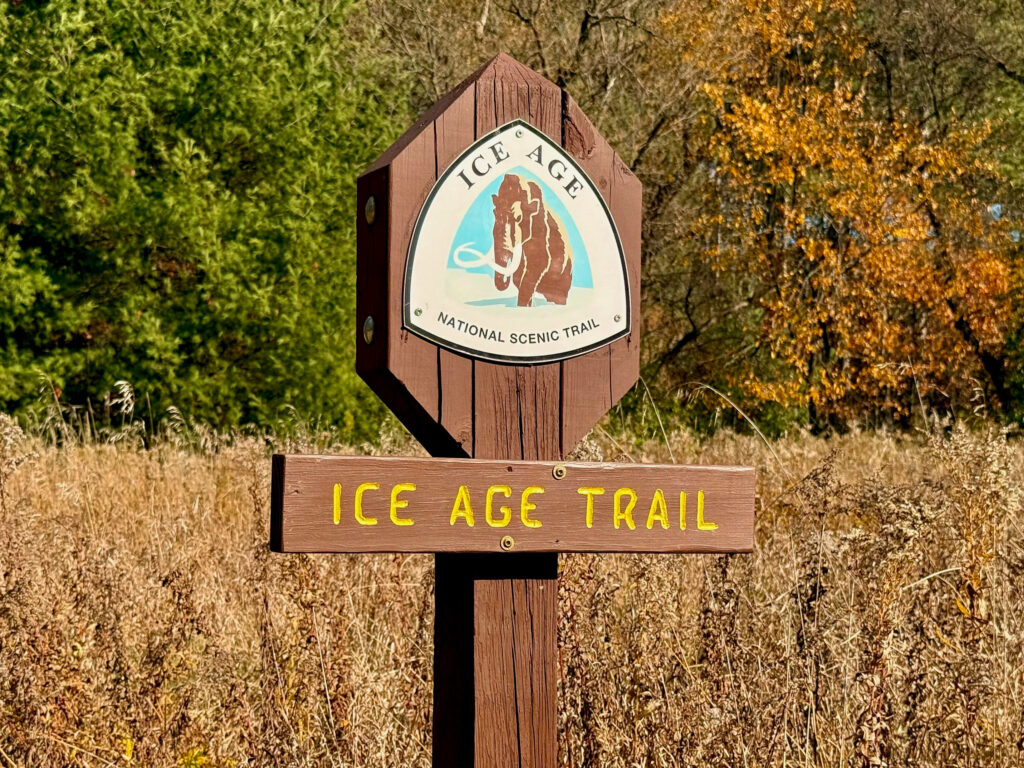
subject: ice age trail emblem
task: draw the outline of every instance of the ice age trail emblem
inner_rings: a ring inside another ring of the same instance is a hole
[[[439,178],[421,210],[411,241],[406,266],[403,323],[410,331],[450,349],[479,358],[503,362],[544,362],[579,355],[615,340],[629,332],[629,289],[622,246],[614,222],[598,190],[574,160],[543,134],[517,120],[479,140],[450,165]]]
[[[545,205],[542,190],[537,182],[526,180],[517,174],[505,174],[496,194],[492,195],[493,209],[493,247],[486,255],[475,250],[472,243],[464,243],[453,249],[453,258],[458,267],[469,268],[484,265],[494,269],[494,285],[498,291],[505,291],[512,285],[517,291],[517,307],[531,307],[535,293],[555,305],[565,305],[572,282],[573,257],[563,221]]]

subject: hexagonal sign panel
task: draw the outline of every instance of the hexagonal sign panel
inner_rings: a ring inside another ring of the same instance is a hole
[[[499,55],[464,81],[417,120],[358,180],[357,275],[357,373],[434,456],[537,460],[563,457],[637,381],[639,370],[641,185],[566,92],[509,56]]]

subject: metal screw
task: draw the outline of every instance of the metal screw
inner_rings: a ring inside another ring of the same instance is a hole
[[[516,138],[521,138],[523,134],[523,133],[522,129],[517,129],[515,133]]]
[[[506,551],[510,551],[514,546],[515,542],[512,536],[507,535],[502,537],[500,541],[500,546],[502,550]]]
[[[561,464],[554,466],[552,473],[554,478],[560,480],[565,478],[567,474],[567,470],[565,466]]]
[[[423,310],[420,308],[418,308],[414,310],[414,315],[418,317],[422,315]]]
[[[614,322],[618,322],[621,320],[621,316],[620,314],[616,314],[614,317]]]
[[[370,344],[372,342],[374,335],[375,324],[372,316],[367,316],[364,322],[362,331],[364,340],[366,344]]]
[[[366,200],[364,208],[364,215],[367,224],[371,225],[374,223],[376,210],[375,198],[371,195]]]

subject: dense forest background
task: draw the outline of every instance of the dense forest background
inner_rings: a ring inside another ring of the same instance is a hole
[[[383,409],[354,375],[354,179],[427,106],[498,51],[506,51],[571,92],[644,184],[644,379],[625,409],[657,403],[662,413],[706,429],[742,411],[767,428],[909,425],[924,412],[980,414],[1015,421],[1024,413],[1024,248],[1020,237],[1024,182],[1024,4],[1010,0],[764,0],[665,2],[626,0],[463,2],[217,0],[153,5],[122,0],[13,0],[0,10],[0,408],[28,419],[54,405],[101,420],[129,383],[136,389],[136,412],[152,424],[176,413],[220,428],[324,420],[355,441],[375,436]]]

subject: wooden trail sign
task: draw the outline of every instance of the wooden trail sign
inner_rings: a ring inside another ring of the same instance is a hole
[[[673,465],[641,465],[319,456],[279,456],[273,508],[279,511],[274,520],[275,549],[292,552],[734,552],[752,550],[753,470],[743,467],[684,467]]]
[[[506,55],[497,56],[433,106],[360,177],[357,187],[357,372],[436,459],[300,456],[273,457],[270,548],[282,552],[435,552],[433,764],[436,768],[553,768],[557,758],[557,552],[744,552],[753,546],[754,478],[751,468],[562,463],[562,458],[637,381],[639,370],[641,185],[566,92]]]
[[[367,170],[358,182],[357,371],[432,455],[512,459],[556,459],[567,453],[636,382],[639,372],[639,317],[641,185],[566,92],[503,54],[484,66],[429,110]],[[564,268],[566,245],[573,255],[571,280],[562,306],[540,293],[557,291],[536,281],[530,307],[517,306],[541,271]],[[412,286],[408,278],[441,275],[427,291],[461,293],[445,304],[438,294],[430,306],[417,305],[422,285]],[[525,314],[546,314],[550,320],[523,328]],[[598,280],[618,266],[615,283],[603,286]],[[605,303],[620,305],[626,305],[608,315],[596,311]],[[536,351],[515,366],[517,348]],[[596,312],[587,315],[572,306],[579,299]],[[585,218],[574,220],[576,204],[586,204]],[[568,323],[559,318],[559,308],[573,312]],[[433,195],[440,176],[446,186]],[[441,255],[431,266],[430,249]],[[519,274],[503,274],[517,263]],[[545,331],[559,339],[539,339]],[[460,267],[479,258],[478,266]]]

